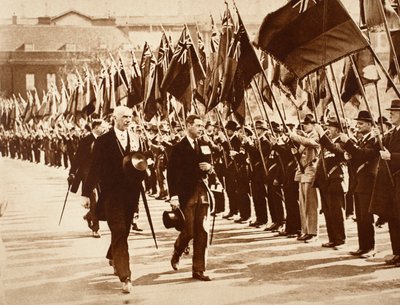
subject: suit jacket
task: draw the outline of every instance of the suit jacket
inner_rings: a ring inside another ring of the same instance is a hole
[[[322,149],[322,153],[318,161],[315,179],[315,186],[322,187],[328,187],[329,190],[333,192],[347,192],[348,178],[347,165],[344,164],[345,159],[344,156],[344,151],[339,144],[339,140],[332,142],[325,134],[320,138],[320,142]],[[341,184],[345,181],[345,185]]]
[[[88,175],[91,164],[92,158],[92,150],[94,143],[95,139],[94,135],[91,133],[84,137],[80,142],[76,153],[72,162],[71,163],[71,167],[69,173],[75,175],[75,177],[71,187],[71,192],[76,193],[78,189],[81,182],[84,184]]]
[[[378,171],[374,186],[370,208],[370,211],[375,214],[389,218],[395,218],[400,219],[400,130],[394,130],[386,135],[383,140],[383,144],[391,154],[391,160],[387,162],[389,166],[390,172],[393,178],[394,185],[392,184],[385,162],[381,159],[379,160]]]
[[[354,173],[353,177],[354,181],[354,192],[361,193],[371,193],[373,188],[374,183],[377,173],[379,158],[379,147],[378,142],[375,137],[369,137],[363,141],[356,144],[352,141],[347,141],[344,146],[344,148],[347,152],[351,154],[350,163]]]
[[[120,145],[116,135],[114,129],[113,129],[100,136],[95,142],[93,150],[92,164],[91,164],[87,180],[82,189],[82,194],[88,197],[95,187],[99,184],[100,193],[98,203],[98,215],[100,220],[108,219],[111,215],[107,215],[108,208],[107,204],[113,204],[112,199],[118,199],[120,205],[126,204],[134,206],[138,205],[137,199],[141,185],[141,181],[135,181],[126,176],[123,169],[123,159],[125,155],[129,153],[130,149],[129,140],[127,149],[124,151]]]
[[[210,157],[212,156],[205,153],[207,149],[200,149],[199,153],[196,153],[192,147],[187,137],[184,137],[180,142],[173,146],[170,159],[168,163],[167,172],[167,179],[169,191],[171,197],[177,195],[182,209],[185,207],[187,202],[192,195],[198,183],[204,183],[202,179],[208,175],[199,169],[199,162],[211,162]],[[207,143],[201,140],[198,140],[199,147],[209,147]]]
[[[300,144],[298,151],[301,156],[299,162],[302,166],[298,168],[295,177],[296,181],[307,183],[313,183],[315,178],[316,169],[318,158],[320,152],[319,137],[316,131],[314,130],[303,136],[296,134],[291,134],[291,139]]]

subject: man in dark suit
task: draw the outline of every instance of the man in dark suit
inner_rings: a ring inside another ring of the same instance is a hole
[[[390,113],[390,118],[394,128],[384,136],[383,141],[384,149],[380,151],[380,155],[378,171],[376,181],[374,187],[371,204],[371,212],[380,216],[388,220],[390,238],[393,254],[391,259],[386,260],[386,264],[400,267],[400,100],[393,100],[389,109]]]
[[[71,163],[71,167],[69,172],[68,183],[71,184],[70,192],[77,193],[80,184],[82,181],[82,189],[86,182],[92,161],[92,152],[95,140],[102,134],[104,133],[105,129],[104,121],[100,119],[97,119],[92,122],[91,127],[92,131],[80,141],[77,151]],[[99,229],[99,221],[96,215],[96,208],[97,204],[94,190],[89,196],[90,204],[87,208],[91,210],[83,217],[88,223],[89,228],[92,230],[92,236],[96,238],[100,238]]]
[[[344,151],[341,147],[339,138],[340,132],[340,123],[335,116],[327,119],[327,129],[325,132],[320,125],[316,124],[315,128],[320,137],[320,142],[322,151],[318,162],[314,185],[319,188],[320,192],[322,210],[325,217],[326,224],[329,241],[322,244],[322,247],[338,249],[345,244],[346,239],[343,210],[345,207],[345,194],[348,189],[348,171],[344,156]]]
[[[132,290],[131,277],[131,272],[129,264],[128,239],[130,227],[134,212],[137,209],[141,185],[141,180],[130,179],[124,172],[123,167],[123,159],[131,150],[135,143],[132,143],[133,135],[129,135],[127,130],[132,120],[132,110],[124,106],[119,106],[114,109],[113,115],[114,119],[114,127],[97,139],[93,149],[93,157],[86,185],[84,185],[83,191],[83,195],[87,197],[85,202],[89,202],[89,197],[96,185],[99,184],[100,190],[99,201],[97,211],[100,218],[104,210],[104,217],[111,231],[111,243],[106,257],[112,262],[116,273],[123,284],[122,289],[124,293],[128,293]]]
[[[377,170],[379,150],[378,142],[372,132],[372,118],[368,111],[360,111],[357,118],[357,132],[362,135],[356,144],[345,134],[340,134],[340,140],[345,143],[343,147],[350,155],[349,160],[354,172],[354,196],[355,210],[357,222],[357,226],[359,246],[358,250],[349,252],[353,256],[366,258],[375,255],[375,235],[373,222],[374,222],[373,214],[369,212],[369,208],[371,200],[372,192]]]
[[[208,191],[206,184],[204,180],[213,169],[210,163],[211,151],[206,142],[198,140],[202,133],[204,128],[204,124],[198,115],[188,115],[186,122],[186,136],[177,144],[173,147],[167,169],[167,178],[169,190],[171,198],[171,205],[174,210],[179,206],[182,210],[185,217],[185,225],[175,242],[173,255],[171,260],[171,264],[174,270],[178,269],[179,260],[181,256],[191,239],[193,239],[193,254],[192,277],[199,280],[206,281],[212,280],[204,274],[206,267],[206,256],[208,241],[208,225],[209,214],[208,210],[210,203]]]

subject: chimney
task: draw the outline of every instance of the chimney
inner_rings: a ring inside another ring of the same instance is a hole
[[[17,15],[16,17],[15,12],[12,17],[12,23],[13,25],[17,25]]]

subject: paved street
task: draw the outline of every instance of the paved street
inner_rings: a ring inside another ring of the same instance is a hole
[[[62,224],[57,226],[67,186],[66,181],[67,171],[21,161],[0,158],[0,199],[9,201],[7,212],[0,220],[0,233],[6,249],[6,267],[3,276],[7,305],[114,304],[183,304],[187,305],[208,304],[350,304],[354,305],[375,304],[400,304],[400,268],[390,268],[384,265],[384,261],[391,253],[387,226],[377,230],[377,256],[368,260],[351,258],[347,253],[357,248],[356,226],[352,220],[346,220],[348,239],[347,247],[338,251],[321,248],[321,243],[328,241],[322,215],[320,240],[312,245],[281,237],[273,237],[274,233],[269,233],[217,217],[213,244],[210,248],[207,274],[213,278],[213,282],[199,282],[191,279],[191,259],[187,256],[182,258],[179,272],[172,271],[169,261],[177,231],[163,228],[161,214],[169,206],[164,202],[150,199],[149,203],[155,227],[159,249],[155,249],[142,204],[139,225],[145,230],[140,233],[132,233],[129,238],[134,291],[129,295],[121,294],[121,285],[104,257],[110,241],[110,235],[105,222],[101,223],[102,238],[94,239],[82,218],[85,211],[80,204],[80,197],[70,193]]]

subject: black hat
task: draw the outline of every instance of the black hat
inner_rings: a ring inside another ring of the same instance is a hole
[[[282,131],[280,128],[280,124],[274,121],[271,121],[271,126],[274,132],[278,132]]]
[[[228,121],[225,126],[226,129],[236,131],[238,128],[238,124],[234,121]]]
[[[134,180],[141,181],[145,178],[146,174],[146,170],[148,167],[147,161],[144,155],[138,152],[133,152],[126,155],[123,159],[123,170],[125,174],[130,180]]]
[[[167,229],[171,228],[175,228],[176,230],[181,231],[184,229],[185,223],[185,218],[183,213],[181,209],[180,208],[176,208],[176,209],[169,211],[164,211],[162,216],[164,225]]]
[[[329,117],[327,120],[326,124],[327,126],[336,127],[336,128],[340,129],[340,124],[337,118],[335,117]]]
[[[245,135],[249,137],[249,136],[253,136],[254,134],[250,127],[245,126],[244,129]]]
[[[392,100],[390,108],[385,109],[387,110],[394,111],[400,111],[400,100],[395,99],[397,100]]]
[[[392,126],[392,125],[390,121],[384,116],[380,117],[379,117],[376,123],[378,124],[382,123],[388,126],[389,130]]]
[[[371,116],[369,112],[364,110],[362,110],[358,113],[358,117],[354,119],[358,121],[363,121],[372,123],[372,121],[373,121]]]
[[[305,125],[308,124],[315,124],[316,122],[313,115],[311,114],[306,114],[306,117],[305,115],[303,122],[301,123]]]

